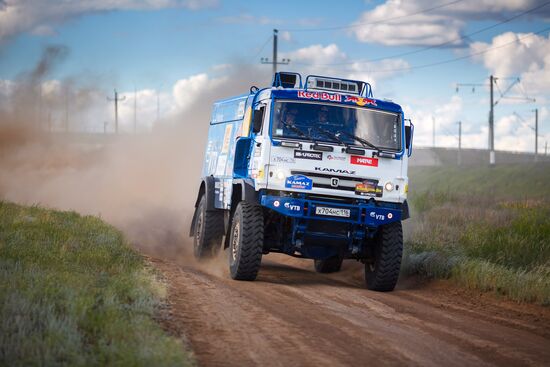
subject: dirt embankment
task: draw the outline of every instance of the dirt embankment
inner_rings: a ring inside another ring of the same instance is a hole
[[[444,282],[420,284],[415,280],[401,281],[396,291],[389,293],[370,292],[363,288],[360,264],[348,263],[340,274],[324,275],[313,273],[311,262],[271,254],[264,258],[257,282],[237,282],[228,278],[224,256],[201,266],[154,260],[155,264],[166,276],[170,285],[171,314],[164,321],[166,327],[177,333],[185,332],[201,366],[246,366],[251,365],[278,366],[411,365],[433,366],[496,365],[548,365],[550,358],[550,310],[536,306],[522,305],[496,299],[492,296],[457,289]]]

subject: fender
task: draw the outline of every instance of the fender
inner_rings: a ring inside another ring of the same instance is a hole
[[[253,203],[259,203],[259,198],[258,193],[255,189],[253,180],[248,178],[244,179],[234,179],[233,182],[234,192],[240,188],[240,201],[245,201]],[[237,203],[233,203],[232,199],[232,209],[234,204],[235,208]]]
[[[224,219],[224,230],[226,234],[224,244],[224,248],[228,248],[230,235],[229,235],[233,214],[237,206],[240,201],[245,201],[253,203],[259,203],[259,197],[258,193],[255,189],[253,180],[248,178],[244,178],[240,179],[233,179],[233,187],[231,205],[231,210],[226,212]]]

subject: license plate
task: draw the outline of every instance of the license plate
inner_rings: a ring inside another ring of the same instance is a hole
[[[316,207],[316,214],[319,215],[329,216],[344,217],[350,217],[350,209],[335,208],[325,207]]]

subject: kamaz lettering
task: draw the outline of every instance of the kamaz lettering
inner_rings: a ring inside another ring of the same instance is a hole
[[[333,173],[337,173],[353,175],[357,172],[353,170],[349,170],[339,169],[329,168],[315,167],[314,169],[317,171],[328,172]]]

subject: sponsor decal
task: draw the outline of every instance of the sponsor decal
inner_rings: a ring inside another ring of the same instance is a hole
[[[296,163],[296,162],[295,158],[291,157],[277,156],[273,156],[270,160],[274,163],[283,163],[292,164]]]
[[[378,181],[374,180],[366,180],[361,183],[356,184],[355,191],[357,195],[373,197],[381,197],[383,193],[383,189],[382,186],[378,186]]]
[[[312,180],[309,178],[305,176],[301,175],[294,175],[286,178],[285,183],[285,187],[288,188],[310,190],[312,189]]]
[[[234,127],[230,124],[229,123],[226,127],[224,135],[222,148],[221,152],[222,154],[227,153],[228,153],[229,149],[229,144],[230,146],[232,127]]]
[[[224,174],[227,161],[227,156],[226,154],[218,156],[218,158],[215,173],[216,176],[221,176]]]
[[[329,160],[345,161],[346,159],[346,157],[344,156],[340,156],[329,154],[327,156],[328,161]]]
[[[368,105],[377,106],[376,100],[374,99],[361,97],[353,96],[346,96],[346,98],[343,102],[351,102],[356,104],[359,106],[363,106]]]
[[[357,172],[353,170],[337,169],[332,168],[314,167],[315,171],[327,172],[332,173],[337,173],[353,175]]]
[[[321,160],[323,159],[323,153],[321,152],[315,152],[299,150],[294,150],[294,158],[302,159]]]
[[[343,101],[342,100],[342,96],[339,94],[335,94],[324,92],[314,92],[298,91],[297,93],[297,97],[299,98],[328,101],[339,102]]]
[[[376,212],[372,211],[371,210],[370,215],[369,213],[370,217],[375,219],[378,220],[384,221],[385,220],[385,216],[382,214],[377,214]],[[389,215],[388,216],[389,218]]]
[[[357,156],[353,155],[350,158],[350,162],[351,164],[362,165],[367,166],[378,167],[378,159],[376,158],[370,158],[361,156]]]
[[[299,212],[302,210],[301,205],[298,204],[293,202],[286,202],[283,207],[290,211]]]

